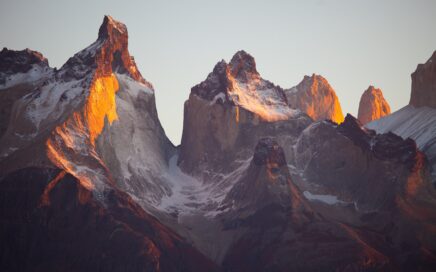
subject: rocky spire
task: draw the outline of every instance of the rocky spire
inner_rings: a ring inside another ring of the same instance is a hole
[[[103,22],[99,29],[98,39],[101,40],[109,39],[113,39],[121,37],[125,37],[125,38],[127,42],[127,37],[128,35],[126,26],[124,24],[113,19],[111,16],[105,15],[103,21]]]
[[[411,74],[412,80],[412,87],[411,96],[409,104],[415,107],[419,107],[426,106],[436,108],[436,50],[429,60],[424,64],[419,64],[415,72]]]
[[[126,74],[135,80],[144,84],[148,84],[141,75],[132,56],[130,56],[128,49],[128,36],[127,27],[122,23],[117,21],[109,16],[105,16],[102,24],[99,29],[98,38],[96,42],[78,53],[68,60],[61,69],[60,75],[70,78],[80,79],[87,75],[96,73],[99,76],[109,76],[113,73]]]
[[[358,116],[359,121],[364,125],[374,120],[376,120],[391,113],[389,105],[383,96],[382,90],[373,86],[369,86],[367,90],[362,94],[359,105]]]

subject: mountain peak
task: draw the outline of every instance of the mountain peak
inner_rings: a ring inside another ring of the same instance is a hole
[[[112,73],[127,74],[133,79],[147,85],[152,88],[151,84],[145,81],[141,75],[132,56],[130,56],[128,49],[128,34],[127,27],[122,23],[117,21],[110,16],[105,16],[100,27],[97,41],[73,56],[63,66],[60,73],[62,77],[80,79],[92,73],[93,68],[101,76],[110,76]]]
[[[249,54],[243,50],[239,50],[241,51],[236,52],[232,58],[229,64],[231,73],[235,78],[238,78],[244,81],[248,81],[250,79],[254,77],[259,77],[259,73],[257,72],[255,59]]]
[[[99,30],[98,39],[101,40],[109,39],[118,37],[123,36],[127,37],[128,33],[127,32],[127,27],[122,23],[118,21],[117,21],[110,16],[109,15],[105,15],[102,23]]]
[[[306,75],[298,85],[285,91],[287,98],[288,104],[293,108],[299,109],[309,115],[313,120],[317,121],[327,119],[329,119],[337,123],[341,123],[344,119],[339,100],[334,90],[329,83],[322,75],[313,74],[310,76]]]
[[[360,122],[364,125],[372,121],[380,118],[389,114],[390,114],[390,107],[386,100],[385,100],[381,89],[375,87],[371,85],[362,95],[360,100],[358,114],[358,118]]]

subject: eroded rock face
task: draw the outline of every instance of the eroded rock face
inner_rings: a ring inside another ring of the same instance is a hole
[[[340,104],[335,92],[326,79],[319,75],[314,74],[311,76],[305,76],[303,80],[296,86],[290,89],[285,90],[288,103],[290,107],[301,110],[311,117],[314,121],[325,120],[331,120],[337,123],[341,123],[344,119]]]
[[[415,72],[411,74],[412,80],[412,87],[411,96],[409,104],[415,107],[421,107],[425,106],[433,108],[436,108],[436,50],[428,61],[424,64],[419,64]]]
[[[358,116],[359,121],[364,125],[374,120],[380,119],[380,118],[390,114],[390,107],[386,100],[384,99],[383,94],[381,89],[376,88],[372,86],[368,86],[370,87],[362,94],[359,105]]]

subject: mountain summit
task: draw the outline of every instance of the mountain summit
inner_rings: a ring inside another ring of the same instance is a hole
[[[359,105],[358,116],[359,121],[364,125],[372,121],[380,118],[389,114],[390,114],[390,107],[389,105],[383,96],[382,90],[374,87],[375,86],[369,86],[369,88],[362,94]]]
[[[328,119],[338,123],[343,122],[344,118],[340,104],[335,92],[326,79],[320,75],[312,74],[312,76],[305,76],[301,82],[296,86],[285,91],[290,107],[301,110],[310,116],[315,121]]]

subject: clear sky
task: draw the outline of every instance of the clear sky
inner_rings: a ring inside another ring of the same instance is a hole
[[[217,62],[222,59],[229,60],[237,50],[244,49],[255,57],[258,69],[263,77],[285,88],[291,87],[299,83],[305,75],[316,73],[325,76],[338,95],[343,111],[356,115],[361,94],[370,84],[383,89],[385,97],[394,111],[408,104],[411,84],[410,74],[415,70],[417,64],[425,62],[436,49],[436,0],[360,0],[248,1],[226,0],[214,1],[198,0],[174,1],[158,0],[126,1],[90,0],[86,1],[34,0],[0,0],[0,46],[18,50],[28,48],[39,51],[47,57],[51,66],[59,67],[71,56],[93,42],[97,37],[98,29],[106,13],[127,25],[129,33],[129,51],[134,56],[142,75],[155,86],[158,114],[168,136],[176,144],[180,143],[183,121],[183,103],[188,97],[191,87],[204,80]]]

